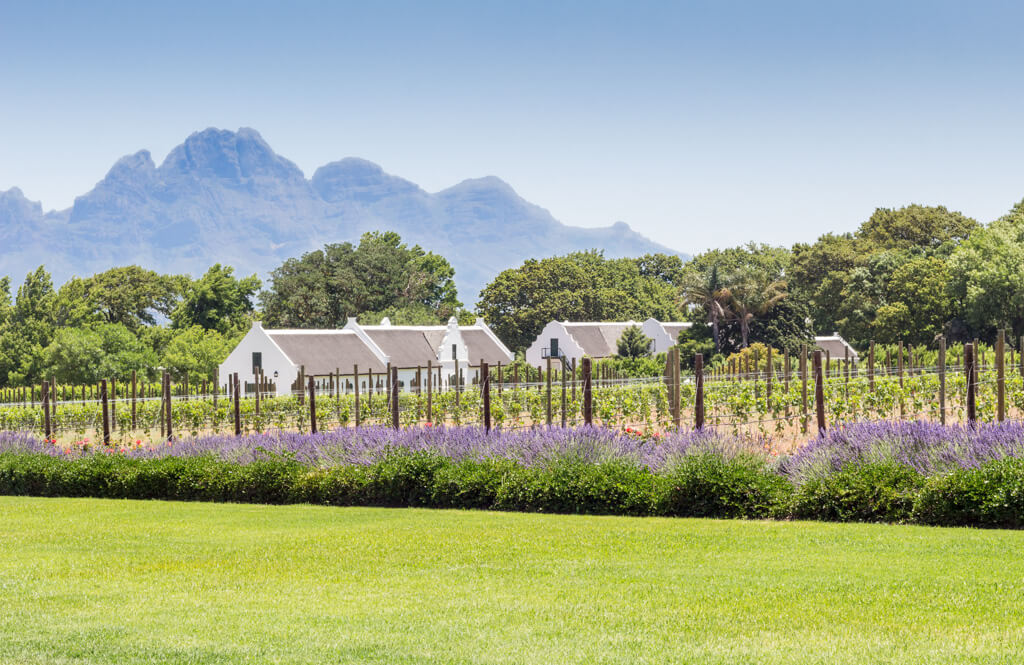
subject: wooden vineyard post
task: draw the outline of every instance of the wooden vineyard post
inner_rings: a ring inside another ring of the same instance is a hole
[[[116,380],[112,379],[110,381],[110,392],[112,396],[110,404],[111,410],[111,429],[112,431],[117,429],[116,425],[117,421],[116,415],[117,393]]]
[[[392,427],[397,430],[400,428],[400,415],[399,394],[398,371],[397,367],[390,367],[388,386],[389,392],[389,403]]]
[[[165,376],[166,372],[160,375],[160,391],[159,414],[159,419],[161,431],[161,437],[166,436],[165,413],[166,412],[165,405],[166,397],[165,392],[166,380]],[[83,393],[84,391],[84,385],[83,387]]]
[[[783,370],[784,388],[786,395],[788,396],[790,387],[791,371],[791,360],[788,348],[784,350]]]
[[[850,370],[849,347],[844,345],[844,397],[848,402],[849,398],[849,388]]]
[[[386,371],[385,388],[387,396],[386,398],[386,402],[389,413],[390,413],[392,397],[392,366],[389,361],[386,365]]]
[[[426,420],[428,423],[432,423],[432,398],[433,378],[432,361],[428,359],[427,366],[427,392],[426,415]]]
[[[173,417],[171,383],[171,377],[169,372],[164,372],[164,391],[165,396],[164,411],[164,416],[166,424],[166,435],[168,440],[173,440]]]
[[[1005,331],[1001,328],[997,334],[997,341],[996,345],[995,358],[997,374],[997,422],[1003,422],[1005,418]]]
[[[802,344],[801,348],[800,365],[800,369],[802,389],[802,411],[803,415],[802,424],[802,432],[806,434],[808,429],[808,359],[807,346]]]
[[[51,425],[50,402],[50,385],[48,381],[44,380],[42,383],[42,403],[44,426],[44,434],[48,444],[50,440],[52,432]]]
[[[502,395],[503,385],[503,368],[500,360],[497,364],[497,390],[499,397]]]
[[[234,428],[234,432],[236,437],[241,435],[240,400],[239,380],[238,373],[234,373],[231,377],[232,385],[232,397]],[[300,395],[302,392],[300,388]]]
[[[673,419],[673,426],[677,432],[681,427],[681,374],[680,351],[678,347],[674,347],[671,351],[672,363],[672,397],[673,403],[672,407]]]
[[[572,400],[575,402],[577,394],[577,364],[576,359],[574,356],[571,363],[571,392]]]
[[[875,353],[875,344],[874,340],[871,340],[869,348],[868,369],[869,392],[874,394],[875,388],[875,377],[874,373]]]
[[[897,371],[898,375],[898,384],[900,389],[899,396],[899,414],[900,420],[903,420],[905,415],[905,404],[903,391],[904,385],[904,350],[903,343],[901,340],[898,344]]]
[[[815,400],[818,431],[820,436],[825,434],[826,427],[824,397],[821,351],[816,350],[813,357],[814,363],[815,389]]]
[[[766,356],[766,409],[770,410],[770,406],[772,391],[773,367],[772,364],[773,360],[772,351],[772,347],[768,345]]]
[[[560,374],[561,382],[561,402],[560,406],[561,418],[561,427],[564,428],[567,426],[567,376],[567,364],[563,357],[561,361],[561,370]]]
[[[110,445],[110,428],[108,386],[108,381],[105,379],[101,381],[100,396],[102,407],[102,425],[103,445]]]
[[[939,343],[938,358],[939,394],[940,418],[940,424],[946,425],[946,342],[945,337],[940,335],[938,342]]]
[[[964,363],[966,383],[966,403],[968,424],[973,427],[976,421],[976,397],[975,392],[977,379],[975,372],[975,346],[971,343],[967,343],[964,348]]]
[[[311,376],[308,379],[309,406],[310,433],[314,434],[318,433],[316,406],[316,387],[315,378]]]
[[[137,371],[132,369],[131,382],[131,426],[133,431],[137,430]]]
[[[1024,336],[1021,336],[1018,341],[1018,351],[1019,373],[1022,378],[1024,378]]]
[[[592,425],[593,421],[592,414],[593,414],[592,405],[592,388],[591,386],[592,378],[591,374],[592,370],[592,360],[588,357],[582,358],[582,381],[583,403],[583,416],[585,425]]]
[[[704,383],[703,358],[703,354],[697,353],[694,358],[695,394],[695,428],[699,430],[703,428],[705,424]]]
[[[454,358],[454,375],[455,379],[456,401],[456,405],[458,405],[462,402],[459,398],[460,388],[460,370],[458,358]],[[458,413],[458,409],[456,407],[456,413]]]
[[[480,363],[481,381],[482,410],[483,422],[486,433],[491,431],[491,414],[490,391],[490,380],[488,363],[481,359]]]
[[[353,365],[354,397],[354,425],[357,429],[360,424],[360,390],[358,365]]]
[[[254,411],[255,416],[259,416],[261,412],[261,397],[260,374],[258,368],[254,373],[255,394]]]
[[[546,360],[547,367],[546,378],[546,424],[549,428],[552,424],[552,397],[551,364],[551,357],[549,356]]]

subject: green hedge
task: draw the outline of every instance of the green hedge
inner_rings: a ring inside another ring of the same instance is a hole
[[[531,469],[508,460],[456,461],[432,453],[394,454],[372,465],[312,468],[284,456],[243,464],[228,462],[210,456],[139,459],[116,455],[93,455],[68,460],[43,454],[0,453],[0,494],[15,495],[267,503],[310,503],[322,505],[461,508],[541,512],[733,518],[811,519],[833,521],[863,521],[1016,528],[1024,527],[1024,460],[1009,459],[990,462],[980,467],[926,478],[908,467],[890,463],[849,466],[828,476],[795,485],[751,455],[727,459],[715,454],[693,454],[660,473],[622,461],[594,464],[568,459]]]

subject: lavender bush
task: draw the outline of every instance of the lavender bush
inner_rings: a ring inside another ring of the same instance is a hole
[[[64,447],[23,432],[0,432],[0,452],[35,452],[68,457],[117,453],[134,458],[182,457],[204,455],[242,463],[274,455],[288,455],[309,466],[372,465],[394,452],[433,452],[453,460],[501,458],[532,467],[567,457],[591,463],[613,460],[625,460],[655,471],[671,466],[678,458],[697,452],[711,452],[730,459],[741,453],[762,454],[763,442],[751,441],[715,431],[689,432],[652,438],[600,427],[518,429],[487,433],[480,427],[423,427],[398,430],[382,427],[344,428],[314,435],[283,431],[243,436],[215,435],[145,446],[106,447],[88,443]],[[1024,423],[980,424],[975,428],[920,422],[885,422],[844,425],[810,441],[795,454],[775,461],[764,455],[766,463],[794,482],[825,477],[853,464],[895,462],[909,467],[926,476],[960,468],[975,468],[986,462],[1007,457],[1024,457]]]
[[[41,452],[49,455],[75,457],[86,455],[118,453],[133,458],[181,457],[211,454],[221,459],[243,463],[271,455],[288,455],[305,464],[322,467],[372,464],[395,452],[433,452],[453,460],[498,458],[512,460],[529,468],[559,459],[571,458],[590,463],[612,460],[627,460],[653,470],[661,469],[677,458],[692,452],[714,452],[730,458],[743,451],[757,450],[759,446],[727,435],[719,435],[709,430],[648,438],[600,427],[518,429],[487,433],[481,427],[424,427],[396,430],[382,425],[357,429],[344,428],[313,435],[283,431],[243,436],[219,435],[177,440],[152,446],[129,446],[106,447],[87,443],[63,447],[24,433],[0,432],[0,451]]]
[[[853,464],[894,462],[912,468],[922,475],[929,476],[957,469],[976,468],[985,462],[1010,457],[1024,457],[1024,423],[979,424],[974,428],[959,425],[947,426],[926,422],[895,422],[852,424],[829,430],[825,436],[814,439],[780,464],[780,470],[795,482],[804,482],[813,478],[822,478]]]

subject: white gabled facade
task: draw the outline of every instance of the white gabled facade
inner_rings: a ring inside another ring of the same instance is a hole
[[[239,375],[241,382],[252,382],[254,377],[254,354],[260,354],[258,358],[265,376],[277,384],[278,394],[287,394],[288,387],[297,374],[299,369],[270,337],[259,322],[253,322],[249,331],[219,367],[219,382],[222,388],[227,386],[229,376],[235,373]]]
[[[566,327],[565,322],[550,321],[526,351],[525,356],[526,362],[532,366],[543,365],[548,357],[556,358],[564,356],[569,365],[574,361],[578,364],[585,354],[581,345],[575,340]]]
[[[339,368],[343,385],[346,389],[357,379],[362,390],[368,388],[366,370],[375,365],[374,373],[379,376],[390,363],[397,366],[400,389],[408,391],[414,388],[418,368],[425,385],[428,361],[432,369],[432,385],[443,390],[454,383],[456,362],[466,384],[479,381],[479,357],[474,358],[465,336],[473,333],[479,356],[490,358],[490,362],[513,362],[514,356],[480,317],[472,326],[460,326],[453,316],[446,326],[392,326],[386,317],[379,326],[362,326],[351,316],[343,328],[324,330],[284,330],[264,329],[260,322],[254,322],[250,330],[219,367],[221,387],[226,387],[230,375],[237,373],[242,383],[254,381],[254,366],[260,365],[266,377],[275,383],[277,395],[288,395],[301,367],[306,367],[306,375],[318,379],[328,378]],[[375,335],[390,340],[390,348],[400,357],[394,358],[374,340]],[[360,377],[353,377],[353,364],[360,365]],[[289,355],[285,348],[294,349],[304,360]],[[349,348],[348,353],[336,351],[340,348]],[[324,368],[319,373],[314,365]],[[345,345],[338,344],[343,336]],[[281,339],[280,346],[273,338]]]

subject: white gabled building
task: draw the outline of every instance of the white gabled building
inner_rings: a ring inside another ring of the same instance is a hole
[[[661,322],[653,318],[646,319],[642,326],[642,330],[645,335],[652,340],[652,353],[661,353],[678,344],[679,335],[682,331],[691,327],[693,323],[687,322]]]
[[[616,322],[586,322],[550,321],[543,329],[536,339],[526,351],[526,362],[531,365],[541,365],[548,358],[564,358],[568,363],[579,362],[583,356],[598,359],[616,355],[618,341],[626,329],[633,326],[639,327],[645,335],[652,340],[651,352],[661,353],[677,343],[679,332],[693,324],[686,322],[660,322],[652,318],[640,323],[634,321]]]
[[[848,355],[849,361],[856,361],[858,358],[858,353],[837,331],[831,336],[816,336],[814,339],[815,347],[827,353],[832,360],[843,359]]]
[[[433,386],[443,389],[454,382],[456,360],[465,383],[479,380],[479,366],[481,360],[493,365],[511,363],[515,357],[480,318],[472,326],[460,326],[453,317],[447,325],[427,326],[392,326],[386,318],[378,326],[362,326],[352,317],[342,329],[309,330],[293,329],[266,329],[258,322],[254,322],[250,330],[220,366],[220,384],[226,385],[228,376],[237,372],[242,382],[253,383],[257,367],[261,368],[265,376],[274,382],[279,395],[288,394],[301,367],[307,376],[323,380],[340,373],[343,393],[353,390],[354,371],[358,368],[360,390],[369,388],[369,372],[374,375],[374,391],[386,382],[384,375],[389,365],[397,369],[400,389],[411,390],[414,386],[418,370],[425,383],[428,361],[433,371]]]

